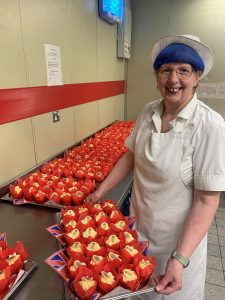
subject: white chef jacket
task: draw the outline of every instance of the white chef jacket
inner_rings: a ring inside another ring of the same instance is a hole
[[[140,240],[150,240],[149,253],[155,256],[157,261],[156,273],[163,274],[165,270],[166,264],[172,250],[176,247],[176,243],[187,215],[191,208],[194,189],[209,191],[225,191],[225,156],[223,152],[225,148],[225,124],[223,119],[220,115],[198,100],[195,93],[193,98],[170,124],[171,128],[167,133],[161,133],[161,116],[163,109],[163,101],[160,100],[147,104],[137,120],[133,131],[126,141],[127,148],[134,153],[135,164],[134,173],[134,182],[131,203],[131,214],[136,216],[136,227]],[[164,300],[203,300],[206,263],[207,237],[205,237],[192,255],[190,266],[183,273],[183,289],[168,296],[159,295],[155,293],[150,293],[141,299]]]

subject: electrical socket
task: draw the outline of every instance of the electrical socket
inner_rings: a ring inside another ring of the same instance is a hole
[[[59,111],[56,111],[52,112],[53,119],[53,123],[61,121],[60,120],[60,112]]]

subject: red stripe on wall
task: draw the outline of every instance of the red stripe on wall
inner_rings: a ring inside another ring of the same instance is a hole
[[[71,84],[56,86],[47,87],[49,86],[27,88],[5,89],[0,89],[0,124],[14,121],[57,110],[102,99],[126,93],[125,92],[125,80],[120,81],[96,82],[89,83]]]

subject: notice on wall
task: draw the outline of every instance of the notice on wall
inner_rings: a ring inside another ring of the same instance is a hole
[[[218,99],[225,100],[225,83],[223,82],[219,82],[217,83],[199,83],[199,85],[197,89],[197,94],[199,98],[204,99]]]
[[[61,65],[60,48],[61,47],[49,44],[44,44],[45,50],[46,69],[47,75],[47,85],[49,86],[58,85],[62,85],[62,76]]]

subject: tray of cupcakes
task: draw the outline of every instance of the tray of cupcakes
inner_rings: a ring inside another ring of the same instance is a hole
[[[37,263],[28,259],[28,254],[25,246],[22,241],[18,241],[11,247],[7,244],[6,233],[2,233],[0,236],[0,300],[7,300],[15,291],[37,265]]]
[[[149,249],[149,243],[146,241],[139,241],[137,232],[133,227],[135,221],[135,217],[124,217],[118,209],[113,201],[109,199],[106,199],[101,202],[96,204],[88,204],[73,208],[62,209],[57,216],[57,223],[46,229],[58,240],[62,248],[44,261],[57,272],[65,280],[69,299],[109,299],[107,300],[120,299],[133,295],[149,292],[154,290],[154,283],[151,277],[154,271],[157,262],[153,256],[147,256]]]
[[[96,189],[96,186],[106,178],[120,157],[128,150],[124,142],[132,130],[134,123],[133,121],[118,121],[114,123],[59,154],[55,157],[47,161],[8,183],[4,186],[0,187],[0,200],[10,201],[17,205],[27,204],[36,205],[54,208],[72,207],[82,205],[86,197]]]

